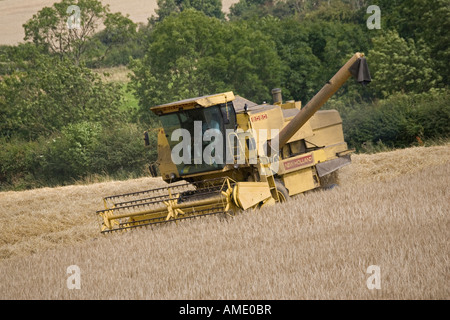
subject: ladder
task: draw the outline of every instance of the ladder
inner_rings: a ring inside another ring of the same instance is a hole
[[[276,202],[280,202],[275,180],[273,173],[271,169],[272,162],[271,162],[269,157],[265,156],[260,156],[259,159],[259,171],[261,179],[261,181],[265,181],[268,183],[270,191],[272,195]]]

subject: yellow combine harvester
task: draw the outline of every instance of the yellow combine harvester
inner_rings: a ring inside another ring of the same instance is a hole
[[[322,186],[325,177],[350,162],[350,152],[344,139],[340,114],[335,110],[318,110],[352,75],[363,85],[371,80],[364,54],[356,53],[303,108],[301,102],[289,101],[283,103],[280,89],[273,89],[273,105],[255,103],[229,92],[188,99],[150,108],[160,119],[163,127],[158,132],[158,160],[149,167],[152,176],[157,176],[159,172],[163,180],[169,184],[165,187],[103,198],[105,209],[97,212],[100,218],[102,232],[123,230],[201,216],[223,213],[232,214],[237,211],[258,208],[287,200],[289,197]],[[148,142],[147,132],[144,139]]]

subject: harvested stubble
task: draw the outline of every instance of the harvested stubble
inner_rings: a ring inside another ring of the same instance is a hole
[[[114,181],[84,185],[78,185],[55,188],[43,188],[20,192],[6,192],[0,193],[0,259],[25,255],[60,246],[73,245],[99,236],[99,227],[94,211],[103,209],[101,199],[107,195],[131,192],[163,186],[164,182],[160,179],[144,178],[128,181]]]
[[[340,187],[331,190],[311,192],[269,209],[242,213],[233,218],[212,217],[186,221],[149,230],[145,229],[103,237],[98,234],[98,227],[92,219],[102,195],[149,188],[150,183],[161,184],[161,180],[147,179],[13,193],[0,193],[0,208],[8,207],[8,212],[2,213],[2,252],[7,253],[0,265],[0,299],[379,299],[450,299],[448,281],[449,273],[449,197],[450,145],[426,148],[415,148],[371,155],[355,155],[351,166],[343,168],[340,173]],[[81,290],[68,290],[66,267],[75,264],[81,268]],[[369,275],[366,271],[369,265],[378,265],[381,270],[381,290],[369,290],[365,284]],[[40,234],[30,225],[30,221],[39,221]],[[35,254],[30,254],[30,248],[34,248]],[[6,222],[15,223],[7,228]]]

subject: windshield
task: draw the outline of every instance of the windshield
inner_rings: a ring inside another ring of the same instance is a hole
[[[188,110],[183,110],[175,113],[165,114],[160,116],[161,121],[172,152],[172,161],[176,164],[179,175],[184,175],[208,171],[219,170],[223,168],[225,164],[225,144],[224,134],[227,129],[235,130],[236,122],[236,117],[232,103],[218,105],[206,108],[199,108]]]

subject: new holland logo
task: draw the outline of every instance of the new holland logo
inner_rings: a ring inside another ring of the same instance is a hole
[[[310,165],[314,163],[313,155],[311,154],[302,157],[284,162],[284,166],[285,170],[289,170],[291,169]]]

